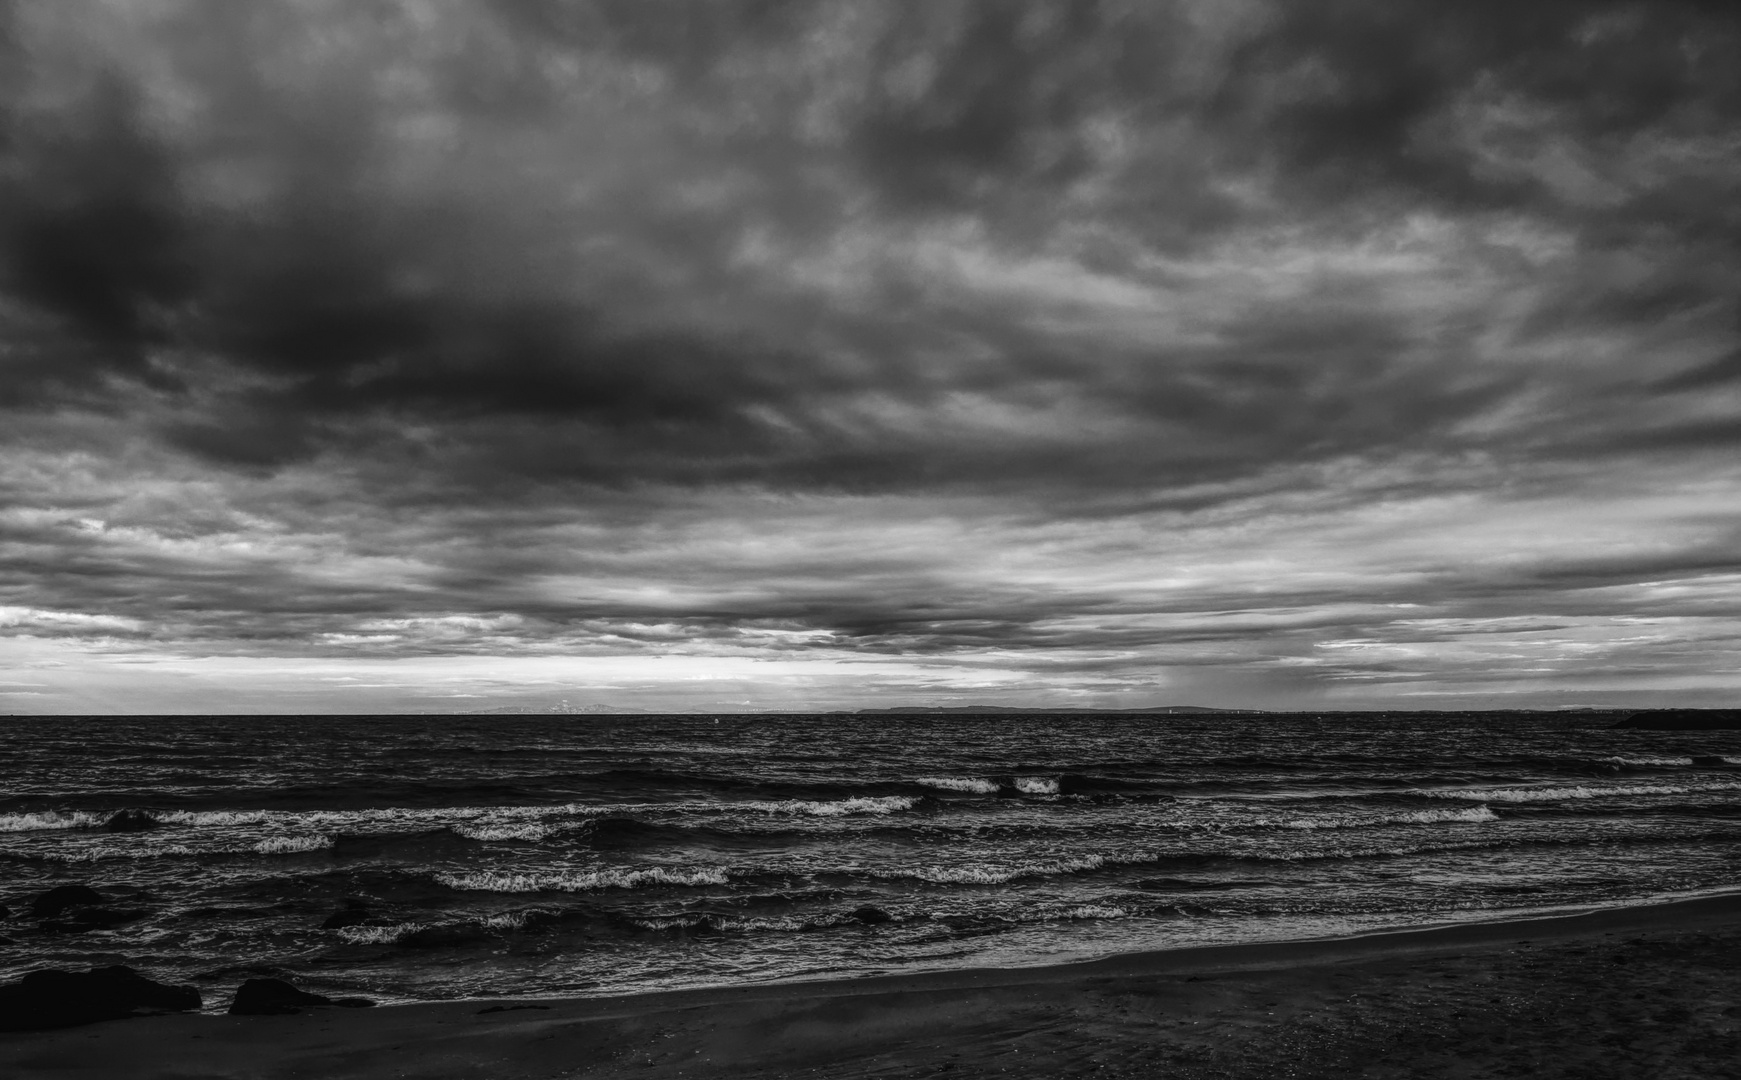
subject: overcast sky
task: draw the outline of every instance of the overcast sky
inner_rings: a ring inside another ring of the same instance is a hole
[[[649,710],[853,708],[916,704],[1405,708],[1737,703],[1741,678],[1741,15],[1733,1],[1382,0],[714,1],[19,0],[0,5],[0,712],[442,711],[567,700]]]

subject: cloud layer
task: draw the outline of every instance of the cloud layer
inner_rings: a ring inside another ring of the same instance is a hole
[[[1270,707],[1727,701],[1736,691],[1741,408],[1741,16],[1717,3],[993,2],[226,2],[17,2],[0,12],[0,657],[23,674],[0,688],[0,710],[442,708],[559,696],[647,708],[828,707],[962,700],[1119,705],[1195,699]]]

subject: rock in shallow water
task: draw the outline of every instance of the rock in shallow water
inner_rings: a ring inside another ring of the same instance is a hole
[[[274,1015],[293,1014],[305,1007],[331,1004],[331,998],[299,990],[283,980],[263,978],[246,980],[237,990],[233,1002],[228,1012],[233,1015]]]
[[[358,997],[332,998],[303,991],[282,980],[269,978],[248,979],[237,990],[232,1004],[228,1011],[232,1015],[283,1015],[294,1014],[306,1007],[334,1005],[347,1008],[371,1007],[375,1004],[372,1000]]]
[[[81,973],[48,969],[29,972],[19,982],[0,986],[0,1031],[39,1030],[71,1026],[126,1017],[142,1010],[185,1011],[201,1007],[200,991],[192,987],[163,984],[142,976],[127,966],[114,966]]]

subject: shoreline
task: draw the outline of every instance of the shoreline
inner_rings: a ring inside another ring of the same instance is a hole
[[[788,981],[589,998],[487,998],[391,1005],[368,1010],[314,1009],[292,1016],[160,1015],[43,1032],[0,1034],[0,1074],[23,1077],[382,1077],[617,1076],[769,1076],[818,1070],[829,1075],[885,1075],[884,1069],[929,1063],[967,1077],[996,1058],[998,1075],[1021,1074],[1024,1062],[1067,1071],[1070,1055],[1127,1054],[1123,1067],[1105,1060],[1096,1068],[1151,1068],[1164,1060],[1177,1075],[1192,1075],[1194,1055],[1226,1053],[1307,1024],[1358,1043],[1375,1021],[1361,1012],[1415,1000],[1421,1014],[1467,1015],[1491,1005],[1446,997],[1452,987],[1489,983],[1544,956],[1593,967],[1586,976],[1545,983],[1544,1000],[1569,1000],[1610,986],[1625,949],[1690,947],[1682,968],[1706,954],[1741,957],[1741,891],[1578,912],[1393,929],[1340,937],[1153,950],[1051,965],[966,969]],[[1741,1049],[1741,1020],[1718,1012],[1713,1022]],[[1645,950],[1625,973],[1632,979],[1667,962]],[[1664,986],[1693,986],[1683,971],[1663,969]],[[1590,959],[1591,945],[1617,951],[1618,960]],[[1453,982],[1423,984],[1428,967]],[[1369,988],[1345,999],[1335,994],[1361,982]],[[1728,964],[1737,991],[1741,991],[1741,965]],[[1249,1075],[1320,1075],[1294,1070]]]

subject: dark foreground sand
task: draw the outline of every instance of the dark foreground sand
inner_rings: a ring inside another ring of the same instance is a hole
[[[1050,968],[955,972],[588,1000],[549,1000],[534,1007],[480,1014],[487,1002],[444,1003],[369,1010],[319,1009],[288,1017],[161,1016],[37,1034],[0,1035],[0,1078],[307,1078],[782,1077],[1360,1077],[1741,1078],[1741,895],[1566,917],[1383,934],[1350,939],[1149,953]]]

